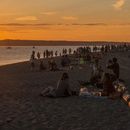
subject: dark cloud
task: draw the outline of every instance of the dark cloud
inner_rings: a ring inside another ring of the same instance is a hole
[[[71,25],[80,26],[107,26],[109,24],[103,23],[91,23],[81,24],[75,23]]]
[[[0,24],[0,26],[13,26],[11,27],[16,26],[16,27],[31,26],[36,27],[40,27],[44,26],[42,27],[47,26],[112,26],[110,25],[123,26],[130,25],[130,23],[115,24],[111,24],[101,23],[86,23],[82,24],[78,23],[66,24],[61,23],[53,24],[42,23],[38,24],[28,24],[14,23],[8,23],[6,24]]]

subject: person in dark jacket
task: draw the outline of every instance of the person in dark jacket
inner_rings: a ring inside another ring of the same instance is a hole
[[[120,76],[120,67],[118,61],[117,63],[117,58],[113,58],[113,64],[109,66],[108,65],[108,69],[111,69],[116,77],[118,80]]]
[[[115,93],[115,89],[113,85],[113,80],[111,79],[111,75],[109,73],[105,73],[103,83],[103,92],[106,93],[104,94],[108,96],[114,93]]]

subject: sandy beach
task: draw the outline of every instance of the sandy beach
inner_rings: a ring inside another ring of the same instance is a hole
[[[64,98],[55,98],[57,99],[47,98],[39,96],[42,90],[48,86],[52,86],[56,87],[57,82],[63,72],[64,71],[50,72],[46,70],[41,72],[37,70],[34,72],[30,71],[30,62],[24,62],[10,65],[1,66],[0,69],[0,130],[130,130],[130,109],[123,101],[119,100],[102,99],[90,98],[86,98],[75,96]],[[129,55],[130,57],[130,52],[118,52],[114,53],[106,54],[101,61],[101,63],[104,67],[109,58],[117,57],[121,67],[121,78],[124,79],[130,93],[130,60]],[[81,70],[76,67],[72,70],[68,71],[70,79],[71,87],[75,89],[79,89],[79,83],[76,81],[81,80],[85,81],[89,80],[91,71],[89,63]],[[58,63],[60,58],[61,57],[57,58]]]

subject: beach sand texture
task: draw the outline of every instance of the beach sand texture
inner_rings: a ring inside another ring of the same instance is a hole
[[[43,89],[50,85],[56,87],[57,80],[58,80],[63,72],[61,71],[55,72],[51,72],[45,71],[41,72],[37,71],[33,72],[30,71],[30,65],[27,61],[23,63],[13,64],[0,67],[0,130],[130,130],[130,109],[123,101],[119,100],[102,99],[90,98],[84,98],[73,96],[75,97],[61,98],[53,99],[49,98],[45,98],[40,96],[39,95]],[[130,59],[128,56],[130,52],[120,52],[118,53],[114,53],[108,54],[104,56],[102,61],[102,65],[106,64],[109,58],[116,56],[118,59],[121,66],[121,78],[125,80],[127,86],[130,93]],[[84,69],[80,70],[75,68],[69,72],[71,87],[78,89],[79,87],[77,80],[89,80],[91,70],[88,64]],[[57,60],[59,61],[59,57]]]

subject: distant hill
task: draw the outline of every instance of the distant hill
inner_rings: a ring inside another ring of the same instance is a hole
[[[83,45],[81,46],[91,45],[95,45],[99,44],[97,45],[112,44],[130,44],[129,42],[113,42],[97,41],[53,41],[37,40],[12,40],[6,39],[8,40],[1,40],[0,42],[0,46],[78,46]]]

